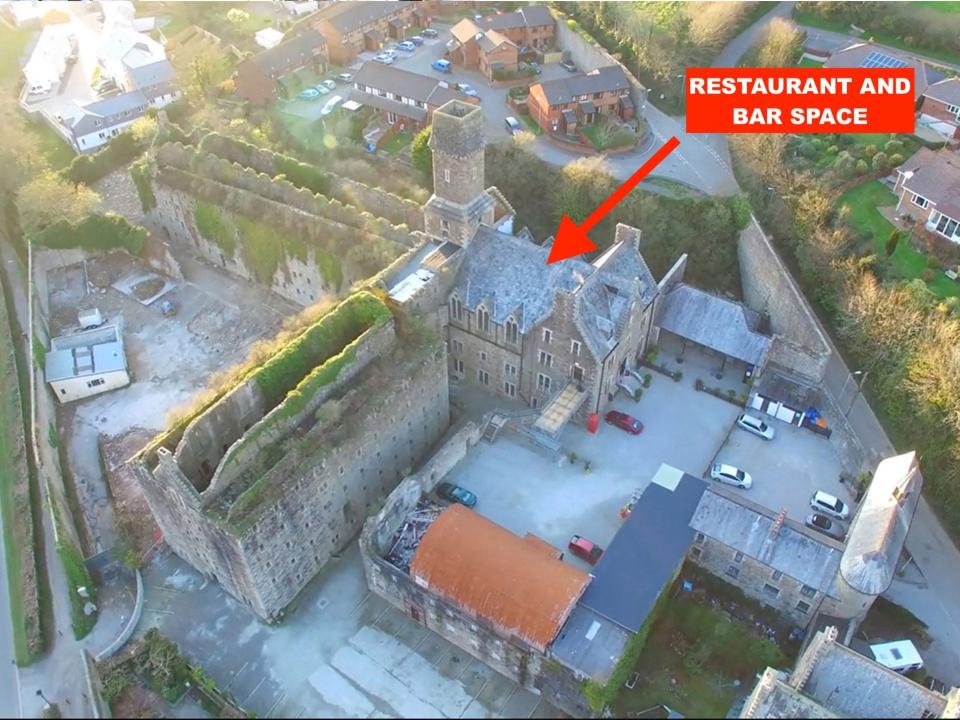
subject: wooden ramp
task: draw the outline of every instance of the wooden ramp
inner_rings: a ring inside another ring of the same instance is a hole
[[[579,388],[577,384],[571,382],[550,401],[534,424],[534,428],[555,438],[581,406],[586,397],[587,393]]]

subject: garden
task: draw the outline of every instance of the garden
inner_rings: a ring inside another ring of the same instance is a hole
[[[627,127],[611,121],[601,115],[593,124],[582,127],[581,131],[596,151],[601,151],[632,147],[637,143],[638,138],[637,133]]]
[[[833,133],[819,137],[801,136],[791,136],[787,146],[791,166],[798,170],[814,171],[831,187],[836,187],[871,173],[885,173],[900,165],[921,146],[916,140],[908,136],[881,133],[843,134]]]

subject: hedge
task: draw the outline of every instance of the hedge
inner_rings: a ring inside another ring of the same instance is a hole
[[[148,212],[157,206],[157,202],[153,190],[148,165],[145,159],[141,159],[132,165],[130,169],[130,174],[136,188],[141,205],[144,213]]]
[[[124,132],[114,138],[102,149],[90,155],[78,155],[62,173],[63,177],[70,182],[77,184],[81,183],[90,185],[133,160],[146,148],[142,145],[136,142],[130,133]]]
[[[101,251],[123,248],[133,255],[140,255],[148,235],[147,230],[141,226],[131,225],[124,217],[111,213],[105,214],[94,214],[77,223],[72,223],[62,220],[34,234],[31,239],[36,244],[55,249],[78,248]]]

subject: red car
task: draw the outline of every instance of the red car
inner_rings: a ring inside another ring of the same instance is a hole
[[[573,535],[568,545],[568,548],[572,554],[584,560],[590,564],[595,565],[603,555],[603,549],[591,541],[578,535]]]
[[[643,430],[643,424],[639,420],[628,414],[617,411],[609,411],[605,416],[605,421],[608,423],[635,435],[640,434]]]

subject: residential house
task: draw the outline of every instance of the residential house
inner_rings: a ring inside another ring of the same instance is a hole
[[[364,64],[353,77],[354,89],[351,93],[351,100],[376,109],[388,123],[404,130],[415,132],[428,125],[435,109],[454,99],[464,100],[465,96],[449,87],[445,81],[371,61]]]
[[[429,26],[429,16],[419,7],[419,3],[402,0],[387,2],[365,0],[363,1],[338,2],[327,5],[309,19],[310,24],[325,37],[331,61],[338,65],[348,65],[354,62],[361,52],[377,50],[389,39],[399,40],[412,33],[408,29]]]
[[[65,403],[129,385],[130,381],[121,334],[118,325],[106,325],[101,327],[51,339],[51,348],[45,355],[45,378],[53,390],[59,402]]]
[[[145,114],[150,107],[150,101],[142,91],[135,90],[93,102],[81,107],[78,115],[64,119],[63,123],[68,139],[77,151],[82,153],[94,150],[105,144],[125,130],[134,122]]]
[[[952,77],[930,84],[923,94],[920,110],[920,121],[922,125],[926,125],[951,140],[960,140],[960,78]]]
[[[632,119],[635,114],[635,107],[630,95],[630,86],[627,76],[618,64],[596,69],[588,73],[538,82],[530,86],[530,91],[527,102],[531,115],[542,129],[548,132],[575,135],[584,126],[593,124],[601,115],[622,120]]]
[[[135,89],[124,85],[130,71],[138,68],[156,63],[167,59],[163,45],[147,35],[122,22],[119,16],[115,21],[104,25],[98,50],[98,59],[102,77],[113,79],[119,86],[129,90]]]
[[[327,46],[324,37],[315,30],[309,29],[275,46],[246,59],[238,65],[234,75],[236,94],[257,106],[265,106],[277,98],[278,84],[281,79],[301,69],[309,67],[319,73],[325,72],[328,63]]]
[[[453,62],[466,68],[478,70],[490,80],[495,79],[494,74],[511,74],[517,71],[519,60],[519,47],[503,34],[495,30],[482,30],[473,20],[463,19],[451,29],[452,38],[448,43],[447,57]]]
[[[894,189],[899,196],[896,211],[898,215],[914,217],[928,231],[960,245],[960,157],[946,148],[938,151],[922,148],[896,169],[897,177]]]
[[[127,69],[126,73],[120,84],[126,91],[138,91],[143,93],[147,99],[149,105],[161,108],[172,102],[180,95],[180,90],[175,81],[175,72],[169,60],[164,59],[149,64]]]
[[[493,30],[499,32],[522,49],[532,48],[538,50],[546,50],[554,47],[555,37],[555,21],[547,5],[527,5],[512,12],[491,14],[475,22],[484,30]]]
[[[76,49],[77,39],[68,25],[51,25],[43,28],[39,36],[29,59],[23,68],[25,83],[28,93],[33,94],[47,93],[60,82],[67,68],[69,55]]]
[[[761,675],[739,714],[740,718],[932,718],[960,718],[960,689],[954,688],[945,694],[929,689],[842,644],[836,627],[829,626],[817,633],[801,654],[791,672],[769,668]]]
[[[891,48],[875,45],[871,42],[859,42],[833,53],[824,64],[824,68],[911,68],[915,70],[914,92],[916,106],[919,107],[923,95],[931,84],[941,81],[944,76],[922,61]]]

